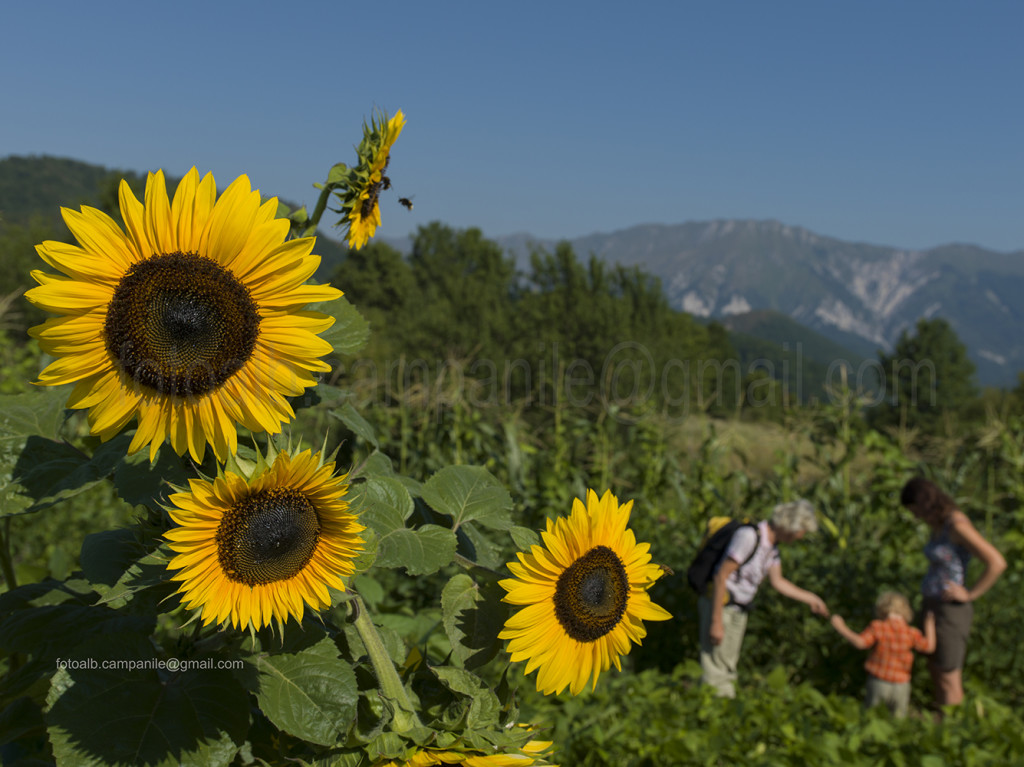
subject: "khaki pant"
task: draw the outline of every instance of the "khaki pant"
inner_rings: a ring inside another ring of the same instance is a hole
[[[904,718],[907,714],[911,691],[911,682],[900,683],[888,682],[868,674],[867,688],[865,699],[865,707],[870,708],[879,704],[885,704],[896,718]]]
[[[711,600],[702,595],[698,600],[700,640],[700,660],[703,671],[702,682],[715,688],[719,696],[731,698],[735,697],[736,670],[747,622],[747,613],[735,605],[727,605],[723,607],[722,616],[724,635],[722,642],[716,646],[711,643],[709,635],[711,620]]]

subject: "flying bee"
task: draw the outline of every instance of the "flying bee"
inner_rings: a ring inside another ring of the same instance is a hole
[[[391,188],[391,181],[389,177],[383,174],[381,181],[382,186],[382,190],[387,190]]]
[[[411,211],[413,210],[413,204],[410,198],[400,197],[397,201],[408,210]]]

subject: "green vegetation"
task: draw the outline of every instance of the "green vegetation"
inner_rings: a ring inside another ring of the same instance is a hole
[[[1011,764],[1023,755],[1018,711],[1024,702],[1024,665],[1013,637],[1020,617],[1016,597],[1024,580],[1024,548],[1021,470],[1024,466],[1024,421],[994,419],[955,438],[922,437],[916,449],[867,427],[842,405],[806,408],[780,428],[765,423],[734,432],[701,415],[676,422],[659,416],[559,406],[544,408],[460,408],[443,398],[370,406],[366,416],[379,427],[374,438],[386,454],[403,457],[403,471],[425,477],[450,462],[486,465],[513,494],[517,524],[537,527],[544,517],[562,513],[586,487],[608,488],[635,501],[632,525],[639,540],[650,541],[656,558],[677,573],[657,583],[651,596],[675,615],[671,622],[650,625],[645,643],[628,657],[633,674],[603,676],[596,691],[576,699],[545,697],[526,689],[522,705],[530,720],[552,726],[563,763],[587,765],[849,764]],[[776,502],[807,496],[821,512],[820,535],[783,551],[785,571],[795,582],[811,586],[854,625],[867,625],[878,592],[896,588],[921,605],[917,589],[926,564],[921,552],[927,533],[897,503],[903,481],[923,471],[950,490],[1011,563],[1011,568],[978,605],[966,672],[967,704],[939,725],[927,713],[931,693],[924,659],[918,659],[914,679],[914,716],[906,722],[892,721],[884,711],[862,711],[865,654],[850,648],[826,622],[765,588],[751,617],[741,669],[741,699],[735,703],[713,699],[694,683],[697,637],[696,601],[682,575],[709,516],[725,512],[765,516]],[[394,610],[422,620],[406,628],[409,637],[426,628],[437,609],[431,594],[412,595]],[[356,437],[345,444],[355,462],[368,446]],[[488,566],[500,566],[509,554],[488,550]]]
[[[562,746],[559,756],[563,763],[586,767],[718,765],[750,765],[756,767],[849,765],[853,767],[937,767],[1017,764],[1024,749],[1019,717],[1007,706],[980,695],[938,724],[925,718],[894,720],[883,707],[865,711],[857,698],[822,691],[809,684],[795,682],[781,665],[750,680],[740,700],[717,699],[696,683],[701,669],[692,662],[681,664],[669,675],[645,671],[609,679],[594,692],[569,700],[546,700],[540,705],[557,724],[549,735]]]
[[[876,424],[889,426],[911,424],[929,432],[936,432],[945,420],[963,412],[978,397],[973,381],[975,367],[967,356],[967,351],[947,321],[941,318],[919,320],[914,333],[903,332],[891,353],[880,353],[881,368],[884,373],[886,398],[873,414]]]
[[[840,379],[840,366],[845,367],[851,376],[864,369],[865,357],[801,325],[782,313],[770,310],[756,310],[732,316],[722,321],[730,332],[730,339],[745,370],[759,364],[781,382],[785,391],[792,392],[792,402],[805,402],[810,399],[825,400],[828,395],[827,387],[836,385]],[[877,386],[877,377],[873,372],[862,376],[862,383],[867,389]],[[781,358],[782,370],[776,369]]]
[[[571,240],[578,254],[595,253],[610,262],[641,266],[662,280],[673,306],[692,306],[715,312],[744,306],[770,307],[816,329],[820,333],[860,356],[874,358],[881,338],[890,338],[902,328],[912,326],[920,317],[938,315],[948,319],[970,351],[982,385],[1003,387],[1014,384],[1016,370],[1024,365],[1020,328],[1015,319],[1022,316],[1024,288],[1022,253],[999,253],[968,245],[950,245],[920,252],[834,239],[776,221],[718,220],[672,224],[650,224]],[[521,255],[523,237],[509,237],[500,241]]]
[[[293,437],[338,452],[339,467],[352,467],[353,499],[375,536],[377,568],[358,577],[355,586],[380,627],[384,647],[437,734],[482,721],[528,721],[546,729],[562,765],[641,767],[660,765],[1011,765],[1024,760],[1024,658],[1018,648],[1024,564],[1024,379],[1013,393],[971,393],[968,366],[958,363],[929,380],[949,396],[928,419],[904,407],[904,420],[874,421],[863,405],[873,395],[836,385],[817,403],[782,397],[784,384],[743,368],[726,330],[669,309],[658,282],[636,269],[579,261],[569,245],[534,253],[525,275],[476,229],[459,232],[435,223],[419,231],[408,259],[380,243],[347,255],[333,280],[371,324],[370,344],[338,347],[332,379],[297,401]],[[167,492],[198,470],[213,474],[212,458],[199,468],[163,449],[156,464],[125,455],[125,435],[103,444],[90,435],[83,415],[64,412],[65,391],[15,393],[40,367],[39,353],[22,339],[29,314],[12,299],[1,305],[3,410],[0,414],[0,551],[6,592],[0,599],[0,754],[11,764],[65,763],[109,753],[153,764],[357,764],[326,751],[341,730],[355,747],[378,739],[404,713],[384,706],[345,602],[282,639],[264,631],[253,639],[184,627],[165,575],[166,549],[144,550],[139,541],[163,524]],[[1011,565],[977,607],[965,677],[968,700],[939,723],[926,711],[930,696],[923,658],[914,670],[914,716],[903,722],[861,707],[864,656],[839,638],[827,623],[765,588],[750,619],[737,701],[718,700],[696,684],[697,605],[683,575],[709,516],[725,513],[763,517],[780,501],[806,496],[820,512],[821,533],[782,552],[786,576],[813,589],[855,626],[867,624],[877,592],[893,587],[918,602],[925,532],[897,503],[902,482],[920,472],[952,494]],[[494,633],[508,615],[497,584],[505,565],[549,516],[565,514],[588,487],[634,501],[631,528],[675,574],[658,581],[651,595],[675,620],[650,624],[643,644],[579,698],[540,696],[515,664],[506,674]],[[145,722],[126,722],[115,738],[98,735],[120,693],[111,683],[69,687],[54,662],[73,653],[137,658],[246,657],[246,670],[206,676],[139,674],[132,690],[161,693],[134,705],[166,724],[190,705],[197,715],[168,736],[181,754],[154,740]],[[338,727],[297,715],[288,691],[310,689],[295,671],[306,661],[333,681],[340,647],[349,658],[340,694],[332,681],[315,701]],[[962,362],[955,333],[932,320],[905,337],[906,347]],[[47,223],[5,224],[3,263],[36,268],[30,248]],[[362,336],[355,311],[344,313],[331,341]],[[86,621],[100,627],[83,651],[78,636]],[[22,287],[20,274],[5,268],[7,295]],[[468,477],[479,484],[479,497],[460,491]],[[476,519],[462,515],[477,500]]]
[[[755,310],[740,314],[730,316],[724,323],[730,331],[742,332],[781,345],[793,346],[799,342],[802,353],[808,358],[818,361],[844,359],[854,367],[864,361],[864,357],[851,351],[826,337],[801,325],[786,315],[772,310]]]
[[[38,216],[55,225],[60,222],[60,206],[76,208],[83,204],[99,207],[109,213],[117,210],[116,199],[117,184],[121,178],[126,178],[134,189],[143,190],[145,177],[136,173],[113,170],[74,160],[47,156],[39,157],[26,157],[10,156],[0,160],[0,220],[8,224],[24,224]]]
[[[463,395],[471,402],[512,405],[523,400],[545,404],[564,397],[578,404],[600,401],[676,416],[694,412],[731,415],[746,408],[756,417],[778,414],[805,383],[790,354],[764,342],[751,360],[737,354],[725,329],[715,323],[705,325],[669,307],[658,282],[636,268],[610,267],[596,257],[582,264],[566,242],[552,252],[534,251],[529,272],[518,275],[511,260],[476,230],[456,232],[437,223],[419,231],[408,260],[384,243],[348,255],[331,278],[366,315],[374,329],[372,345],[351,375],[388,397],[396,391],[444,386],[457,375],[466,379]],[[780,364],[772,367],[783,381],[777,382],[754,362],[770,353]],[[814,391],[822,392],[820,379]]]

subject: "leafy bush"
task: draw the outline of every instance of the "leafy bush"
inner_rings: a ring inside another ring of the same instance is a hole
[[[903,720],[893,720],[884,706],[865,711],[858,698],[832,693],[824,694],[809,683],[795,683],[780,666],[747,682],[737,700],[721,699],[699,684],[700,667],[691,660],[667,675],[651,670],[603,679],[596,691],[570,699],[530,698],[524,707],[534,721],[552,723],[548,735],[558,743],[560,761],[580,767],[623,767],[748,765],[752,767],[810,767],[818,765],[921,767],[1004,765],[1017,764],[1024,751],[1023,721],[1009,708],[985,696],[973,696],[939,723],[932,716],[918,713]]]

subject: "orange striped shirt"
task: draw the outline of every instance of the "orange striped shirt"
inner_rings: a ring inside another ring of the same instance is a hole
[[[874,645],[874,650],[865,664],[866,671],[880,680],[895,683],[904,683],[910,681],[913,662],[913,650],[924,651],[927,647],[927,641],[920,630],[909,625],[899,617],[891,616],[885,620],[875,620],[858,636],[870,646]]]

